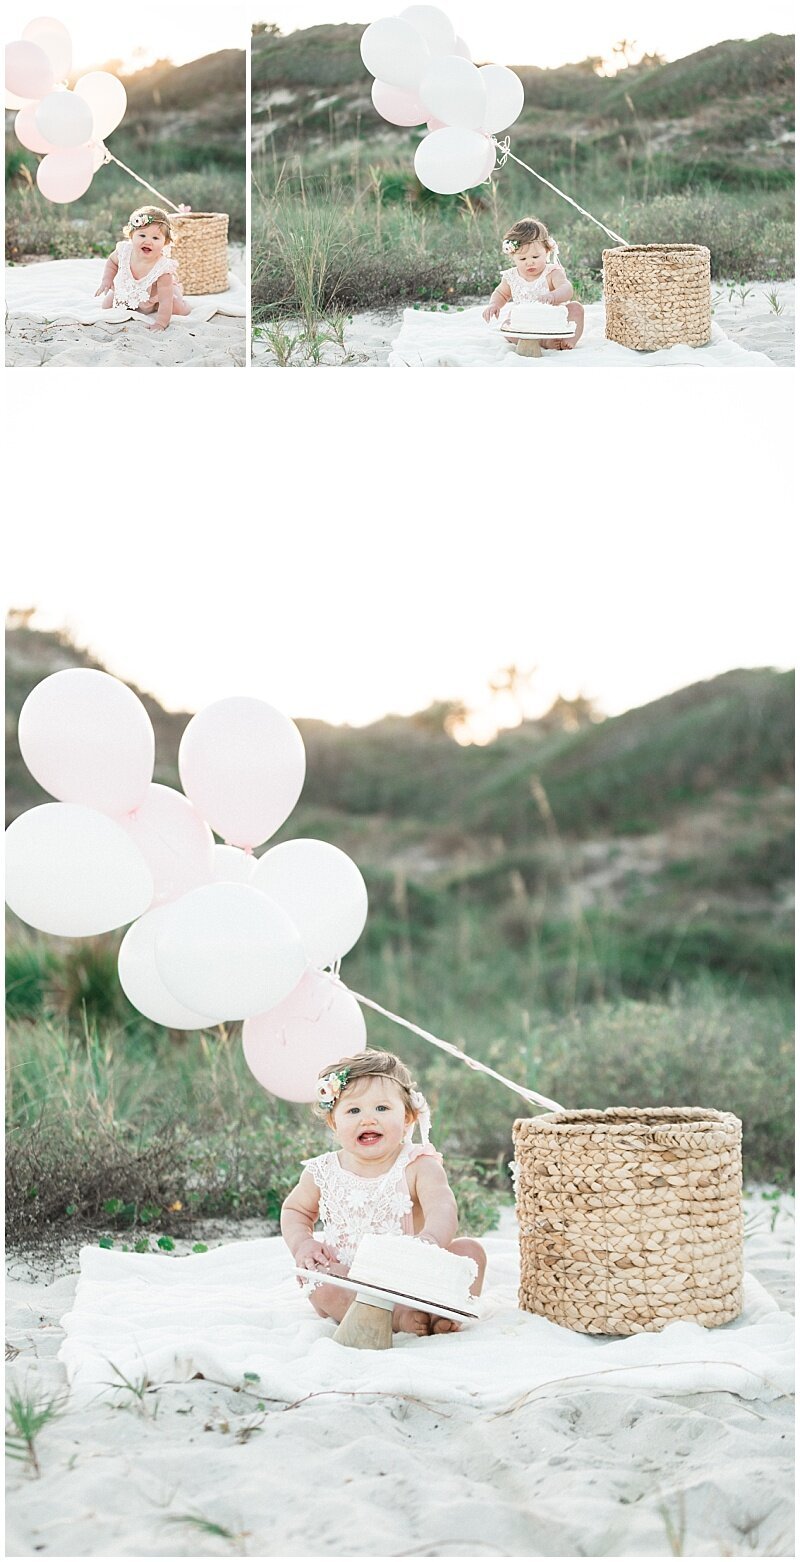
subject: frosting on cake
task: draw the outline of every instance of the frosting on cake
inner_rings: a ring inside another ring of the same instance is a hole
[[[527,332],[540,332],[545,335],[569,334],[570,323],[566,304],[552,305],[539,302],[513,304],[510,311],[509,328]]]
[[[477,1275],[477,1267],[473,1260],[450,1253],[434,1244],[407,1236],[397,1236],[393,1234],[368,1234],[360,1239],[348,1278],[456,1311],[475,1311],[475,1298],[470,1295],[470,1286]]]

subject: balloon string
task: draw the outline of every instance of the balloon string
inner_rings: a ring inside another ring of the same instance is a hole
[[[472,1069],[489,1075],[529,1102],[540,1105],[551,1111],[561,1112],[565,1109],[554,1101],[514,1082],[483,1063],[470,1057],[452,1044],[439,1038],[388,1010],[372,1000],[347,988],[359,1003],[367,1006],[467,1064]],[[332,971],[331,979],[340,982],[338,975]]]
[[[155,189],[155,188],[126,165],[105,147],[104,163],[113,162],[134,179],[158,197],[159,200],[177,212],[181,209]]]
[[[498,166],[503,167],[509,157],[566,201],[618,243],[626,247],[630,247],[629,241],[627,241],[593,216],[564,192],[516,156],[510,149],[508,137],[501,143],[494,137],[489,137],[501,155]]]

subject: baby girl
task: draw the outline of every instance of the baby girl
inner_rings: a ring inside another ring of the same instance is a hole
[[[573,298],[573,288],[559,262],[557,245],[542,222],[531,218],[524,218],[515,223],[506,233],[502,247],[504,253],[513,259],[513,267],[502,273],[501,280],[483,314],[485,320],[489,321],[495,316],[507,316],[512,304],[539,302],[552,305],[566,304],[570,320],[576,321],[576,329],[573,337],[544,339],[541,347],[560,350],[574,348],[584,329],[584,313],[582,305]]]
[[[475,1261],[479,1271],[471,1292],[480,1294],[486,1263],[484,1248],[471,1238],[456,1238],[458,1211],[439,1153],[428,1143],[430,1112],[404,1064],[390,1052],[369,1050],[331,1066],[318,1081],[316,1112],[324,1118],[341,1147],[304,1162],[305,1170],[281,1208],[281,1231],[299,1268],[346,1277],[359,1240],[366,1233],[411,1234]],[[423,1335],[459,1330],[459,1323],[399,1304],[393,1310],[393,1330]],[[311,1303],[322,1317],[341,1321],[353,1300],[353,1293],[319,1279],[307,1282]],[[412,1146],[412,1133],[418,1121],[423,1143]],[[322,1221],[322,1234],[313,1235],[316,1220]]]
[[[118,243],[106,262],[101,284],[94,295],[103,297],[103,308],[122,307],[157,316],[149,328],[162,331],[167,328],[173,315],[188,315],[191,311],[183,296],[177,277],[178,264],[165,253],[173,238],[172,226],[168,213],[160,208],[146,205],[133,212],[124,230],[126,239]]]

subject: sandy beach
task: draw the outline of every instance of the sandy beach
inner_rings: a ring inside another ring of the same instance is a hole
[[[9,1266],[7,1348],[10,1382],[63,1398],[62,1413],[41,1432],[37,1446],[41,1474],[19,1461],[9,1465],[8,1556],[658,1556],[792,1555],[791,1400],[772,1391],[671,1393],[613,1387],[613,1376],[578,1385],[551,1383],[518,1403],[492,1410],[415,1393],[372,1391],[312,1391],[293,1403],[271,1397],[266,1383],[191,1380],[91,1396],[70,1394],[58,1352],[65,1336],[59,1320],[75,1304],[76,1251],[43,1265],[13,1256]],[[746,1269],[784,1313],[793,1306],[794,1200],[765,1198],[758,1188],[746,1200]],[[264,1237],[266,1228],[253,1223],[230,1229],[227,1242]],[[500,1235],[513,1236],[515,1214],[508,1208],[501,1217]],[[172,1255],[141,1261],[158,1267],[175,1264]],[[225,1236],[218,1226],[205,1234],[210,1246]],[[409,1340],[406,1349],[419,1352],[434,1342]],[[395,1372],[411,1358],[396,1350]],[[447,1341],[455,1351],[464,1346],[464,1335]]]
[[[31,314],[6,311],[5,361],[7,367],[243,367],[246,354],[246,316],[215,312],[210,318],[175,320],[165,332],[151,332],[141,318],[116,323],[99,318],[87,324],[73,320],[45,321]],[[229,246],[229,271],[243,284],[245,279],[245,259],[243,246]]]
[[[795,360],[795,281],[775,282],[754,281],[746,284],[713,283],[712,288],[713,321],[730,341],[751,354],[764,354],[775,366],[792,367]],[[400,333],[403,321],[404,305],[393,309],[355,314],[344,329],[344,349],[336,341],[328,341],[321,350],[319,367],[366,367],[387,366],[391,350]],[[276,367],[276,358],[267,340],[254,336],[251,360],[254,367]],[[649,355],[630,353],[630,367],[646,366]],[[299,321],[286,320],[283,324],[287,333],[296,336],[301,332]],[[602,366],[602,355],[592,356],[591,363],[584,343],[583,362],[588,366]],[[292,360],[292,366],[307,366],[299,346]],[[467,307],[486,300],[468,299],[463,303]],[[596,313],[601,306],[593,305],[588,308]],[[753,358],[754,367],[761,360]]]

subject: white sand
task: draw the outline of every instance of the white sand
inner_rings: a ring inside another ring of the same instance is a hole
[[[746,1399],[716,1391],[675,1397],[596,1385],[549,1387],[518,1408],[499,1414],[462,1405],[428,1404],[396,1394],[322,1394],[294,1406],[259,1400],[249,1384],[237,1389],[197,1380],[150,1390],[141,1403],[123,1391],[118,1409],[105,1400],[71,1406],[39,1436],[40,1478],[16,1462],[9,1467],[9,1556],[550,1556],[791,1555],[791,1404],[786,1397]],[[58,1321],[74,1302],[76,1276],[11,1261],[9,1282],[11,1377],[47,1393],[66,1393],[64,1369],[55,1358],[63,1336]],[[746,1266],[785,1311],[791,1309],[795,1202],[784,1196],[776,1209],[756,1192],[748,1198]],[[220,1524],[230,1537],[210,1535],[184,1522],[188,1514]],[[265,1234],[252,1224],[229,1233],[233,1240]],[[510,1210],[502,1229],[514,1228]]]
[[[718,283],[712,285],[713,320],[729,340],[752,354],[765,354],[777,367],[794,365],[795,286],[793,281],[777,283],[757,281],[741,285]],[[320,367],[364,367],[387,366],[392,346],[402,330],[404,307],[356,314],[344,329],[345,350],[330,342],[322,348]],[[562,373],[566,364],[603,367],[603,352],[588,354],[589,330],[573,355],[549,355],[545,361],[549,371],[556,367]],[[276,357],[265,340],[254,339],[251,358],[254,367],[276,367]],[[602,337],[602,304],[593,304],[587,309],[588,320],[598,328],[592,335]],[[629,367],[648,367],[649,354],[622,354]],[[298,321],[283,321],[284,329],[295,337],[302,329]],[[299,346],[292,360],[293,366],[308,366]],[[537,369],[537,361],[526,360],[523,367]],[[617,354],[613,367],[623,366]],[[471,299],[463,301],[468,306],[479,301]],[[754,368],[762,361],[753,359]]]
[[[98,318],[83,320],[42,320],[40,311],[11,308],[9,295],[22,284],[35,283],[39,265],[6,268],[6,291],[7,299],[5,360],[8,367],[243,367],[246,360],[246,314],[214,313],[208,319],[209,307],[199,308],[194,317],[175,318],[165,332],[150,331],[144,316],[117,322],[104,317],[92,298],[93,266],[99,273],[100,261],[76,263],[92,273],[85,288],[90,313]],[[229,270],[239,283],[245,283],[244,248],[229,245]],[[57,268],[74,269],[75,262],[43,262],[49,274]],[[243,295],[240,307],[247,303]]]

